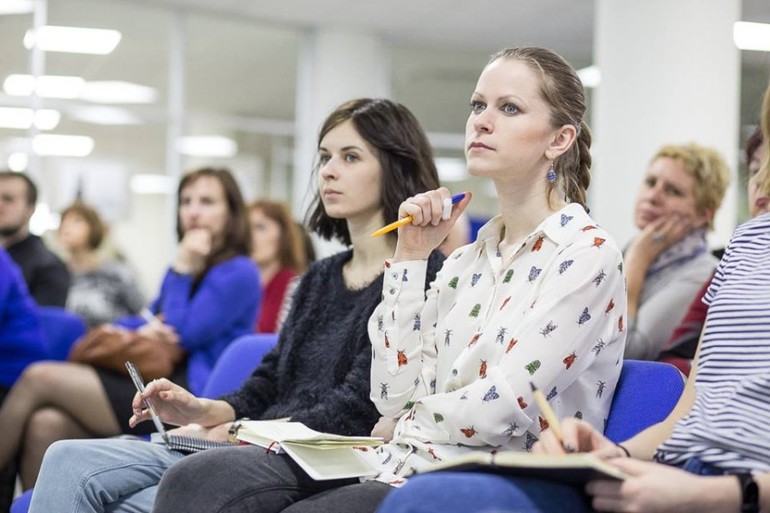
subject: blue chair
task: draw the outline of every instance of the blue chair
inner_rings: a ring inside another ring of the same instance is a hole
[[[32,497],[32,489],[25,492],[14,500],[12,504],[10,509],[10,513],[27,513],[29,508]]]
[[[208,398],[216,398],[237,390],[256,368],[260,363],[264,355],[276,345],[278,338],[277,334],[251,334],[240,337],[231,343],[219,357],[209,377],[201,395]]]
[[[673,409],[684,389],[685,379],[681,372],[672,365],[660,362],[631,360],[625,360],[610,410],[604,434],[611,440],[617,443],[628,439],[650,426],[664,420]]]
[[[508,486],[504,476],[474,472],[439,473],[419,475],[401,488],[394,490],[378,509],[376,513],[421,512],[445,510],[454,512],[475,510],[479,503],[479,497],[491,497],[490,510],[497,508],[506,511],[509,504],[519,506],[523,510],[532,505],[529,497]],[[611,407],[604,435],[616,443],[625,440],[648,427],[666,418],[676,404],[684,388],[684,377],[675,366],[659,362],[625,360]],[[538,505],[547,498],[549,491],[545,484],[535,500]],[[454,490],[447,494],[446,489]]]
[[[42,327],[49,358],[56,360],[66,360],[72,346],[76,340],[86,333],[86,324],[79,316],[60,307],[44,306],[37,307],[38,318]]]

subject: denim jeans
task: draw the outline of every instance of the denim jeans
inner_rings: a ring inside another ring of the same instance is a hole
[[[171,465],[183,458],[184,454],[167,449],[165,445],[140,441],[113,439],[96,440],[70,440],[56,442],[47,450],[29,509],[29,513],[59,513],[112,512],[149,513],[152,509],[158,484],[162,476]]]

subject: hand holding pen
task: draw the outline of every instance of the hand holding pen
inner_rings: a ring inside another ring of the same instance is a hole
[[[435,190],[419,194],[404,201],[399,208],[399,220],[375,233],[380,234],[398,228],[399,232],[397,248],[393,261],[427,259],[430,254],[444,240],[457,219],[467,206],[471,198],[471,194],[467,192],[451,196],[448,189],[442,187]]]

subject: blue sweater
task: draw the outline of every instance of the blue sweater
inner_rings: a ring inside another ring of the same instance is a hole
[[[47,355],[44,344],[42,331],[35,310],[35,305],[28,291],[20,271],[6,252],[0,247],[0,387],[10,388],[15,382],[25,367],[33,361],[45,359]]]
[[[228,344],[240,336],[252,333],[262,297],[262,291],[257,267],[247,256],[236,256],[211,268],[193,291],[193,276],[179,274],[169,269],[164,277],[158,298],[149,307],[155,314],[162,314],[164,323],[174,327],[180,337],[182,346],[187,352],[187,377],[190,390],[195,394],[200,394],[216,361]],[[120,324],[135,328],[139,325],[124,318]]]

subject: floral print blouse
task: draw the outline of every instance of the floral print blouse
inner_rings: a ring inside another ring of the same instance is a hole
[[[371,398],[383,416],[399,418],[392,441],[378,449],[383,471],[376,479],[396,485],[411,469],[473,450],[496,451],[502,450],[529,451],[542,431],[549,428],[533,399],[530,382],[542,390],[558,418],[573,415],[603,429],[621,367],[625,339],[626,295],[621,252],[607,232],[597,226],[580,205],[572,203],[550,216],[529,234],[506,263],[498,249],[504,229],[501,217],[492,218],[479,232],[477,241],[453,252],[426,293],[424,289],[425,261],[386,262],[382,301],[370,318],[368,330],[372,344]]]

